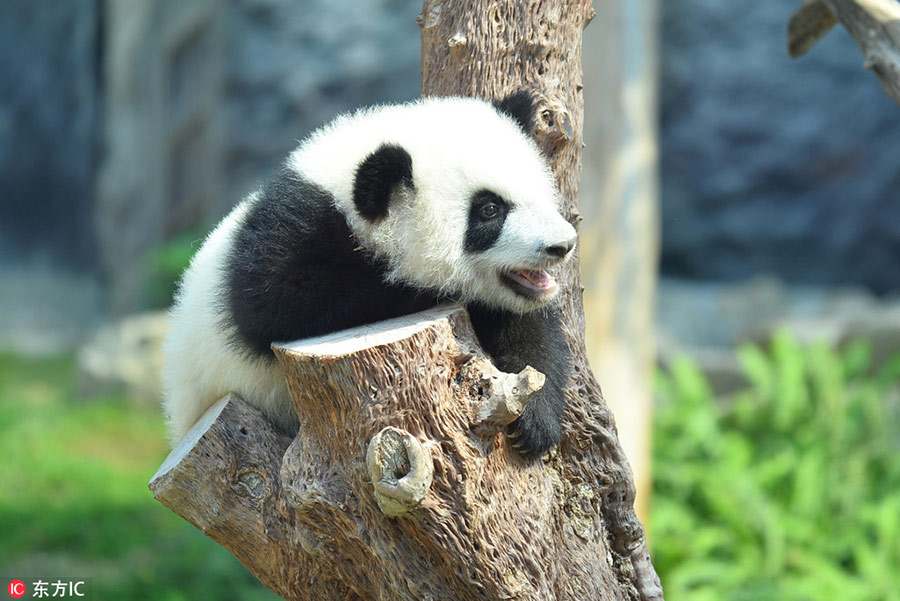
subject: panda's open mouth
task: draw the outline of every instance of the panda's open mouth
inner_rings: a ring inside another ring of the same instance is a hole
[[[556,290],[558,286],[556,280],[546,271],[542,269],[520,269],[502,272],[500,275],[501,282],[518,294],[530,299],[540,299],[553,294]]]

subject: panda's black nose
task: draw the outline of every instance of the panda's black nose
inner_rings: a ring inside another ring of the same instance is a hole
[[[577,239],[573,238],[572,239],[544,247],[544,252],[549,255],[558,258],[565,257],[574,247]]]

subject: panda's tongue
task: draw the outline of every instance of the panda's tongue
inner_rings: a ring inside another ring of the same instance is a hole
[[[527,287],[543,291],[549,291],[553,289],[557,286],[555,279],[544,270],[535,270],[522,269],[508,272],[510,276],[519,283]]]

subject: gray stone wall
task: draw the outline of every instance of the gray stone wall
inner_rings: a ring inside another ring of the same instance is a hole
[[[109,283],[113,311],[121,314],[141,307],[145,296],[147,253],[184,229],[219,216],[225,211],[222,158],[223,8],[223,0],[107,0],[103,3],[105,24],[102,49],[104,113],[103,124],[104,158],[98,173],[96,233],[100,256],[99,266]]]
[[[278,168],[288,152],[312,129],[327,121],[337,113],[372,103],[410,100],[419,95],[421,85],[420,66],[420,31],[415,19],[421,9],[421,0],[378,0],[348,3],[329,0],[309,0],[300,4],[293,0],[235,0],[227,5],[226,86],[226,116],[227,126],[225,162],[229,180],[227,192],[232,203],[260,184],[260,180]]]
[[[0,264],[58,263],[68,269],[85,270],[91,267],[95,258],[95,247],[92,232],[92,211],[97,149],[99,72],[97,62],[98,17],[96,0],[68,0],[51,4],[33,0],[3,0],[0,4]]]
[[[885,95],[874,76],[862,68],[863,56],[841,26],[836,28],[805,57],[793,62],[786,53],[786,22],[800,1],[721,2],[714,0],[666,0],[663,4],[663,62],[661,119],[663,270],[666,274],[702,279],[741,279],[760,274],[773,274],[797,283],[820,284],[852,283],[885,292],[900,287],[900,108]]]
[[[299,139],[337,113],[365,104],[413,99],[420,89],[420,0],[375,0],[358,3],[282,0],[3,0],[0,7],[0,265],[19,271],[35,265],[107,276],[119,312],[140,307],[145,253],[184,227],[204,228],[273,172]],[[861,65],[863,56],[839,27],[799,62],[790,61],[785,50],[785,25],[797,2],[724,3],[711,0],[664,0],[663,17],[661,112],[662,267],[665,273],[699,279],[740,279],[765,273],[808,284],[858,283],[880,291],[900,288],[900,218],[900,112]]]
[[[16,294],[0,295],[0,312],[10,318],[5,323],[31,324],[22,328],[0,328],[0,346],[18,346],[33,324],[51,324],[61,345],[69,345],[104,312],[119,314],[141,309],[146,303],[148,253],[182,230],[204,230],[268,176],[307,132],[341,111],[376,102],[398,101],[417,97],[420,88],[418,0],[375,0],[361,3],[279,0],[3,0],[0,4],[0,276]],[[55,316],[73,316],[69,329],[58,327]]]

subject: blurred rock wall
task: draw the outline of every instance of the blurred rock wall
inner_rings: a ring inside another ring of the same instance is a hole
[[[415,98],[420,89],[418,0],[378,0],[362,3],[276,0],[5,0],[0,3],[0,274],[6,294],[0,295],[0,311],[15,328],[0,328],[0,347],[32,348],[35,324],[51,324],[38,348],[45,353],[77,343],[102,314],[131,312],[145,305],[148,253],[185,228],[203,231],[272,172],[302,137],[338,112],[366,104]]]
[[[349,3],[330,0],[235,0],[227,4],[227,24],[225,109],[227,126],[225,164],[229,182],[227,194],[234,202],[258,185],[260,179],[278,168],[288,152],[312,129],[331,119],[336,113],[372,103],[410,100],[420,93],[420,31],[415,19],[421,9],[421,0],[375,0]]]
[[[90,269],[96,258],[92,229],[93,199],[97,153],[98,113],[100,109],[98,51],[99,17],[97,0],[68,0],[56,3],[30,0],[3,0],[0,4],[0,265],[28,263],[57,264],[76,270]]]
[[[185,228],[222,214],[228,208],[223,200],[222,136],[223,36],[222,0],[191,0],[187,2],[144,0],[106,0],[103,5],[102,61],[104,78],[101,91],[104,101],[102,137],[104,151],[98,178],[95,218],[97,242],[99,249],[99,269],[109,282],[112,311],[121,314],[143,306],[147,293],[148,253]]]
[[[771,274],[802,284],[862,284],[878,292],[900,289],[900,271],[896,267],[900,251],[900,108],[887,97],[872,74],[862,68],[863,56],[843,28],[838,26],[803,58],[793,62],[786,52],[786,23],[801,1],[721,2],[714,0],[667,0],[662,3],[664,16],[661,95],[662,217],[662,267],[665,274],[700,279],[744,279],[752,275]]]
[[[185,226],[203,229],[278,168],[285,155],[311,130],[341,111],[367,104],[417,97],[420,84],[419,0],[374,0],[362,3],[279,0],[3,0],[0,5],[0,273],[6,263],[19,272],[40,264],[50,278],[55,269],[101,275],[120,293],[119,313],[139,307],[146,252]],[[900,199],[900,112],[861,65],[863,56],[839,26],[802,60],[791,62],[785,51],[785,25],[797,2],[722,3],[711,0],[667,0],[663,2],[661,108],[662,267],[665,274],[700,279],[740,279],[764,273],[811,284],[858,283],[880,291],[900,288],[900,272],[893,267],[900,252],[900,219],[895,218]]]

